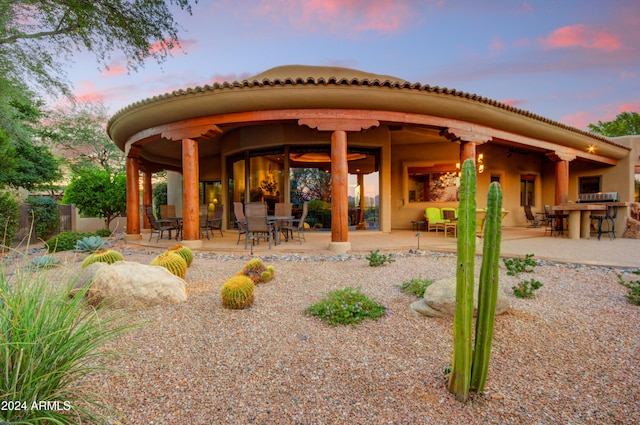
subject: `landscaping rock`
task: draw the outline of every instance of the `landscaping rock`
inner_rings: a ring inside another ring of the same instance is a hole
[[[640,221],[636,220],[632,218],[628,218],[625,230],[622,235],[622,238],[635,239],[640,239]]]
[[[453,317],[455,313],[456,279],[457,278],[453,277],[436,281],[427,287],[425,291],[424,298],[411,304],[410,309],[415,313],[431,317]],[[502,314],[508,310],[510,304],[508,296],[499,288],[496,306],[496,315]],[[474,285],[474,317],[477,313],[478,288],[480,284],[476,281]]]
[[[147,265],[134,262],[120,261],[113,264],[95,263],[87,266],[80,274],[75,285],[75,292],[87,285],[91,285],[86,295],[89,301],[93,305],[106,301],[111,306],[121,308],[146,308],[160,305],[180,303],[186,300],[186,284],[184,280],[174,275],[163,267]]]

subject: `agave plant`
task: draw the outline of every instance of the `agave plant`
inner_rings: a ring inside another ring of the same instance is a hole
[[[85,237],[77,241],[76,248],[76,252],[89,253],[93,253],[103,248],[105,241],[102,237],[98,236],[88,236],[90,237]]]
[[[32,269],[47,269],[57,267],[60,263],[51,255],[43,255],[34,257],[27,267],[27,268]]]

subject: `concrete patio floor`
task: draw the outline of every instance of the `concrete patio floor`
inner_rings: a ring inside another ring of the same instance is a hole
[[[536,259],[577,264],[633,268],[640,268],[640,240],[619,238],[612,240],[605,236],[599,241],[595,238],[575,240],[561,237],[544,236],[544,228],[505,227],[502,234],[501,253],[503,257],[523,256],[534,253]],[[381,253],[404,252],[418,248],[418,238],[421,250],[456,252],[457,239],[450,236],[445,238],[443,233],[420,231],[420,238],[415,235],[419,232],[407,230],[395,230],[389,233],[374,231],[353,231],[348,234],[352,249],[347,253],[365,255],[378,248]],[[303,255],[334,255],[328,248],[332,233],[325,231],[305,231],[306,242],[288,241],[268,249],[268,243],[262,241],[253,247],[253,255],[287,254],[296,253]],[[238,235],[236,230],[225,231],[222,238],[218,232],[208,240],[204,238],[201,251],[236,254],[251,254],[250,246],[245,251],[243,238],[237,245]],[[143,234],[141,240],[127,242],[128,245],[161,248],[165,248],[176,244],[175,240],[162,239],[156,243],[156,234],[149,242],[149,234]],[[483,242],[479,239],[477,252],[481,253]]]

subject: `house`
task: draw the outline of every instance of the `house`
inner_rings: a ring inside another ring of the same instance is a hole
[[[466,158],[475,160],[478,173],[478,207],[486,206],[485,194],[491,181],[500,181],[504,191],[505,226],[525,225],[524,204],[530,204],[534,210],[575,200],[581,192],[616,191],[623,202],[634,201],[634,171],[638,164],[637,138],[608,139],[478,95],[345,68],[293,65],[274,68],[242,81],[219,83],[181,90],[137,102],[117,112],[110,120],[106,131],[126,156],[128,186],[127,239],[140,238],[140,180],[142,172],[142,203],[151,204],[151,174],[165,169],[169,172],[169,201],[182,211],[185,244],[199,246],[198,205],[215,201],[225,206],[225,227],[233,226],[232,203],[257,197],[269,202],[290,202],[299,189],[294,170],[313,170],[330,173],[331,250],[343,252],[349,249],[349,225],[361,224],[367,199],[378,199],[375,227],[382,232],[411,227],[411,221],[420,218],[427,206],[455,206],[458,167]],[[618,220],[624,220],[627,212],[623,210]]]

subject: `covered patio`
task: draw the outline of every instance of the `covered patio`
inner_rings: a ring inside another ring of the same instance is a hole
[[[170,195],[183,221],[183,243],[197,249],[206,246],[199,236],[198,221],[199,204],[211,202],[225,205],[224,229],[233,228],[232,202],[246,202],[257,194],[260,201],[295,202],[293,169],[308,167],[330,174],[330,188],[324,200],[330,207],[330,238],[321,237],[322,249],[342,253],[355,249],[356,232],[349,232],[349,226],[365,221],[349,213],[352,198],[351,179],[358,185],[361,211],[366,187],[374,189],[368,199],[375,203],[377,229],[384,234],[411,227],[411,222],[422,217],[427,206],[447,207],[456,205],[456,175],[459,164],[468,158],[476,161],[479,176],[478,205],[483,208],[486,189],[492,181],[500,181],[505,194],[506,226],[525,225],[523,206],[559,205],[575,199],[582,189],[581,177],[597,178],[599,191],[618,191],[622,202],[632,201],[633,191],[630,176],[629,148],[606,139],[492,100],[464,92],[408,82],[397,78],[337,67],[285,66],[271,69],[241,82],[225,83],[178,91],[138,102],[116,113],[107,126],[110,137],[127,155],[127,240],[138,240],[150,225],[141,213],[142,205],[151,205],[151,174],[164,170],[169,172]],[[207,199],[207,183],[220,187],[215,198]],[[374,178],[365,183],[366,176]]]

